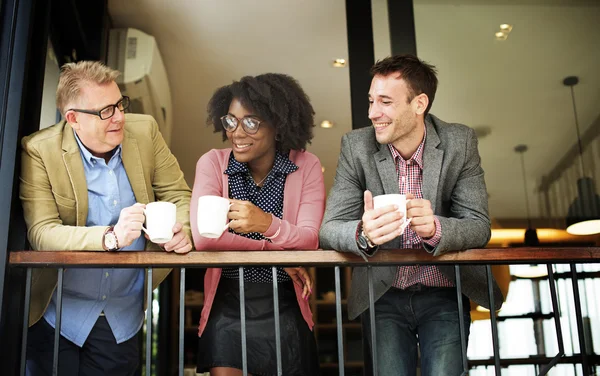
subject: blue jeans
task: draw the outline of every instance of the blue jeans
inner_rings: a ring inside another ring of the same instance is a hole
[[[420,350],[422,376],[456,376],[463,375],[462,357],[456,288],[438,288],[416,285],[405,290],[390,288],[375,304],[375,311],[378,376],[415,376],[418,363],[418,345]],[[372,374],[371,351],[371,337],[369,311],[365,311],[362,316],[365,357],[365,371],[367,375]],[[468,339],[470,322],[469,301],[463,294],[465,338]]]

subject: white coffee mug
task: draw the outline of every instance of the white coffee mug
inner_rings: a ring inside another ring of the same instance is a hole
[[[172,239],[173,235],[173,228],[176,223],[176,205],[169,202],[153,202],[146,205],[144,212],[146,219],[146,227],[141,227],[153,243],[162,244],[166,243]]]
[[[407,220],[407,210],[406,205],[407,201],[406,195],[400,194],[386,194],[373,197],[373,204],[375,209],[391,205],[398,205],[398,211],[403,214],[402,233],[406,227],[411,222],[412,218]]]
[[[231,206],[229,200],[220,196],[207,195],[199,197],[198,201],[197,218],[197,224],[199,235],[208,238],[219,238],[228,227],[228,214],[230,206]]]

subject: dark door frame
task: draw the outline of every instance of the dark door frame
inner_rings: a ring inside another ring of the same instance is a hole
[[[23,321],[23,304],[24,274],[23,270],[8,268],[9,251],[26,249],[26,228],[23,218],[18,193],[20,162],[19,142],[22,136],[32,133],[39,128],[41,106],[51,1],[41,0],[2,0],[0,13],[0,183],[0,337],[4,339],[0,344],[0,360],[3,375],[18,375],[18,360],[20,356],[21,332]]]
[[[372,12],[371,0],[346,0],[346,14],[348,49],[349,72],[351,97],[352,129],[370,126],[371,122],[368,118],[368,92],[371,84],[370,69],[375,63]],[[416,43],[413,0],[387,0],[391,49],[392,54],[416,54]]]

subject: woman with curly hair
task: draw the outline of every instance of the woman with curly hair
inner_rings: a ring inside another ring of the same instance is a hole
[[[197,164],[190,212],[194,243],[197,250],[274,250],[293,249],[306,250],[318,248],[318,234],[325,207],[325,190],[320,160],[304,149],[313,137],[314,111],[307,96],[295,79],[287,75],[270,73],[254,77],[248,76],[216,90],[208,105],[208,122],[231,143],[231,148],[211,150],[200,158]],[[238,268],[207,269],[204,282],[204,303],[199,328],[198,372],[210,371],[211,376],[242,375],[239,277]],[[319,375],[319,369],[312,317],[308,302],[312,282],[304,268],[277,268],[282,365],[283,375]],[[248,267],[244,271],[248,372],[253,375],[275,375],[277,371],[272,268]],[[230,199],[229,229],[216,240],[200,236],[197,227],[198,198],[205,195],[216,195]]]

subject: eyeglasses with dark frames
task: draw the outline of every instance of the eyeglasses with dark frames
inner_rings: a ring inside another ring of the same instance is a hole
[[[117,103],[113,105],[109,105],[98,111],[87,110],[81,109],[68,109],[71,111],[95,115],[99,117],[104,120],[111,118],[114,114],[117,108],[123,112],[128,108],[130,104],[130,100],[128,96],[123,96]]]
[[[243,130],[248,134],[255,134],[258,132],[261,121],[255,118],[251,117],[246,117],[239,119],[232,115],[228,114],[221,117],[221,122],[224,128],[228,132],[234,132],[237,128],[240,122],[241,122]]]

